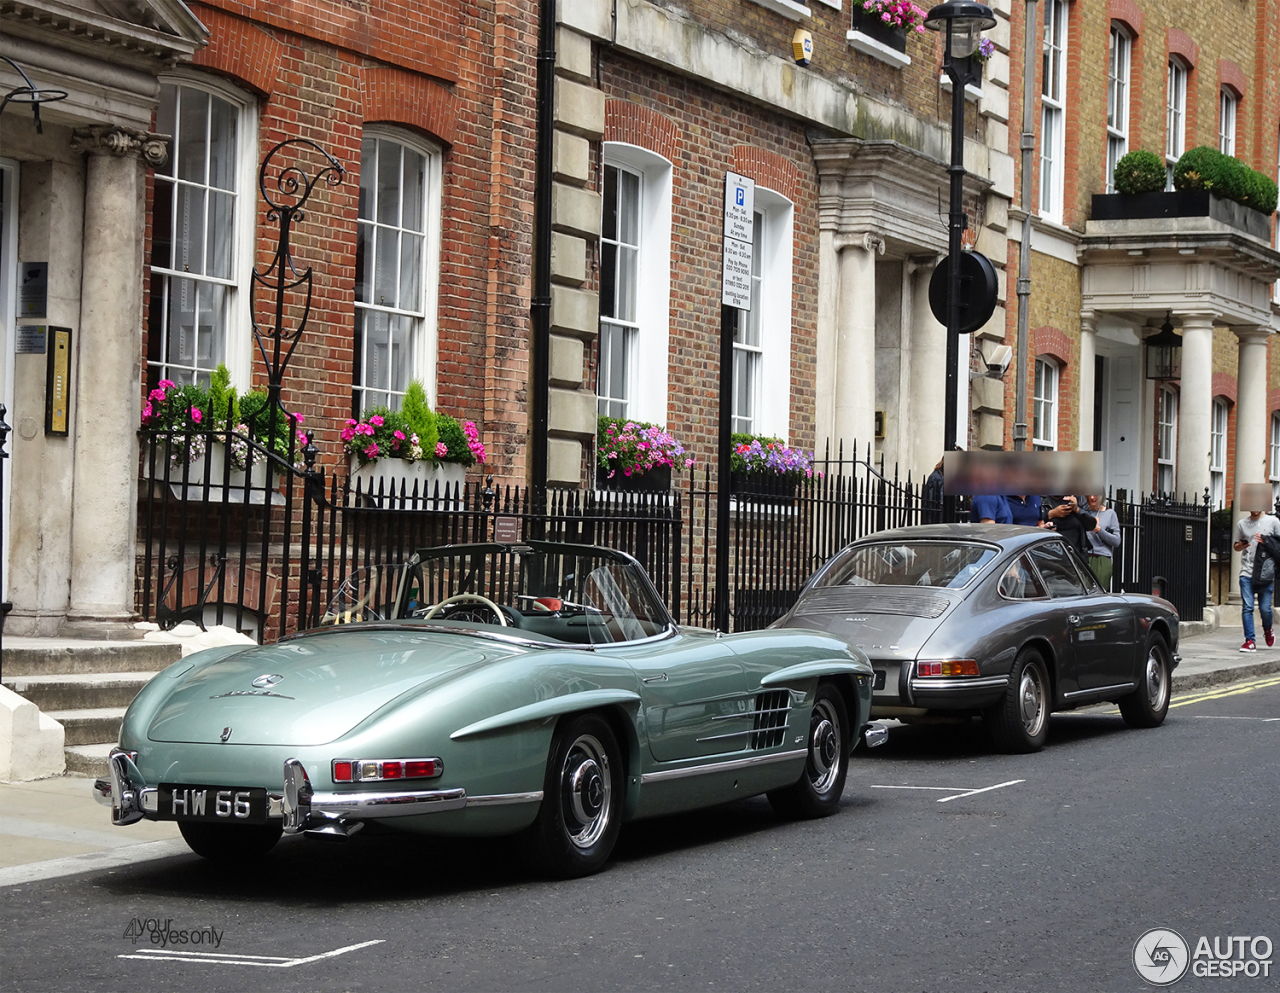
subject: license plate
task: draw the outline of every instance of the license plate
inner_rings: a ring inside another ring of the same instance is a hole
[[[267,819],[267,791],[263,788],[257,788],[161,783],[158,788],[157,819],[248,824],[264,824]]]
[[[873,690],[884,690],[886,683],[886,670],[874,670],[874,677]]]

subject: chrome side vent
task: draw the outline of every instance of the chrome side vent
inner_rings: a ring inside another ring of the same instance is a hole
[[[757,695],[751,744],[751,749],[767,749],[779,746],[784,743],[790,707],[790,691],[784,690],[763,692]]]

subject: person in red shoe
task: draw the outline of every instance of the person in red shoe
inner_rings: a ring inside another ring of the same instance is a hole
[[[1237,521],[1235,526],[1233,548],[1241,554],[1239,581],[1241,597],[1241,611],[1244,639],[1240,652],[1256,652],[1254,616],[1255,604],[1254,572],[1255,550],[1259,548],[1265,535],[1280,537],[1280,520],[1260,509],[1254,509],[1246,516]],[[1261,616],[1264,635],[1269,646],[1275,642],[1272,630],[1273,618],[1274,560],[1269,560],[1271,565],[1271,580],[1263,585],[1261,579],[1256,592],[1256,602]]]

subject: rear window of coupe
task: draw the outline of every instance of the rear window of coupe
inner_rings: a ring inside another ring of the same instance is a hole
[[[871,542],[851,549],[814,585],[821,587],[870,585],[891,586],[917,586],[958,589],[968,585],[999,553],[993,546],[971,542],[930,541],[926,542]]]

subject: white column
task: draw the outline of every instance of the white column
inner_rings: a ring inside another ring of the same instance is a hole
[[[1245,484],[1268,483],[1266,462],[1269,443],[1269,422],[1267,406],[1267,340],[1270,332],[1264,327],[1237,327],[1232,329],[1238,338],[1235,468],[1232,497],[1237,508],[1241,504],[1241,487]],[[1232,550],[1231,577],[1238,577],[1240,553]]]
[[[908,261],[911,304],[910,311],[904,314],[904,334],[908,337],[909,395],[908,409],[911,423],[904,433],[909,439],[912,477],[918,480],[926,477],[943,454],[945,430],[945,411],[938,398],[945,395],[946,371],[946,328],[934,316],[928,302],[928,287],[939,257],[928,256]]]
[[[874,439],[875,381],[875,254],[883,252],[883,243],[868,235],[840,246],[839,259],[840,284],[837,319],[836,374],[833,399],[835,430],[835,441],[842,442],[847,454],[855,442],[862,452]]]
[[[72,497],[71,576],[67,633],[121,636],[131,630],[134,597],[138,445],[136,432],[140,421],[144,198],[143,155],[151,162],[164,161],[165,146],[152,136],[118,128],[96,127],[75,133],[77,147],[89,151],[86,180],[81,313],[75,340],[79,371],[71,401],[74,420],[74,486]]]
[[[1077,445],[1077,451],[1087,452],[1094,450],[1094,407],[1096,359],[1096,317],[1092,311],[1082,311],[1080,327],[1080,353],[1078,375],[1079,392],[1078,411],[1079,431]]]
[[[836,371],[840,279],[838,251],[835,246],[836,235],[831,230],[823,229],[819,233],[817,324],[815,385],[815,444],[821,452],[829,440],[833,444],[836,440],[834,405],[837,390]]]
[[[1210,482],[1209,464],[1210,460],[1212,399],[1211,395],[1213,316],[1205,314],[1175,315],[1175,319],[1180,320],[1182,329],[1182,347],[1178,426],[1177,465],[1175,489],[1179,497],[1199,502]]]

